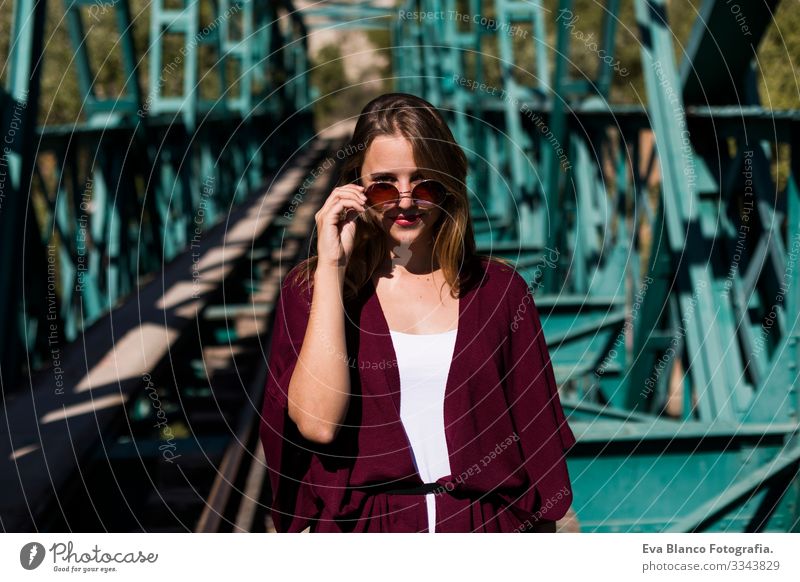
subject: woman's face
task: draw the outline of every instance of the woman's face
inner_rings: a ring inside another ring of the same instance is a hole
[[[414,204],[410,198],[412,188],[424,178],[416,166],[411,145],[407,139],[398,135],[383,135],[375,138],[367,149],[361,171],[362,183],[365,188],[376,181],[392,183],[400,192],[400,203],[387,209],[373,208],[367,209],[376,217],[389,238],[392,248],[398,245],[409,246],[415,242],[421,242],[426,245],[433,240],[433,229],[442,211],[441,208],[421,209]]]

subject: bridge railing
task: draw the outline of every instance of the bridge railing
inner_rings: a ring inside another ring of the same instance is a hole
[[[244,0],[218,2],[187,0],[180,9],[166,9],[161,1],[151,4],[150,44],[142,54],[135,51],[128,0],[105,4],[64,1],[84,119],[71,125],[36,127],[43,63],[45,7],[56,11],[57,3],[16,1],[3,103],[2,186],[0,276],[4,281],[0,314],[0,364],[7,391],[13,392],[15,374],[60,364],[59,351],[181,252],[190,252],[207,230],[226,217],[231,208],[264,186],[266,176],[280,167],[298,145],[305,143],[313,130],[309,99],[306,33],[302,19],[288,1],[266,3]],[[100,15],[115,23],[123,56],[118,81],[124,89],[119,97],[106,97],[97,92],[91,63],[103,62],[103,55],[92,54],[88,40]],[[163,41],[165,35],[180,36],[183,48],[167,59]],[[138,85],[138,69],[146,58],[149,62],[147,95]],[[181,77],[181,91],[165,95],[165,77]],[[219,79],[214,99],[201,89],[210,76]],[[212,61],[199,55],[204,46],[212,47]]]

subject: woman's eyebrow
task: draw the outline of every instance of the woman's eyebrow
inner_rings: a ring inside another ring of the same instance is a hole
[[[396,173],[391,171],[378,171],[380,172],[375,172],[370,174],[370,176],[373,180],[376,176],[383,176],[387,175],[394,176],[396,175]],[[408,172],[411,174],[418,173],[419,169],[418,168]]]

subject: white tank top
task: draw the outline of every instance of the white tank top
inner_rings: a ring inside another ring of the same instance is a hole
[[[444,428],[444,399],[446,384],[454,352],[457,328],[446,332],[431,334],[411,334],[390,330],[396,355],[400,379],[401,397],[400,417],[410,441],[415,465],[424,483],[431,483],[451,473]],[[429,533],[435,533],[435,493],[427,493],[426,498],[429,528]]]

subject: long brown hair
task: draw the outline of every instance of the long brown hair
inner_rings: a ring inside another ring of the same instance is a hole
[[[349,145],[340,151],[344,154],[336,187],[352,183],[358,183],[366,152],[375,138],[383,135],[399,135],[409,140],[416,164],[424,177],[439,180],[453,195],[445,198],[440,217],[435,227],[433,252],[451,289],[451,296],[456,297],[470,284],[478,272],[477,266],[481,258],[497,260],[493,257],[477,255],[466,185],[467,158],[438,110],[426,100],[407,93],[388,93],[375,98],[366,105],[359,116]],[[345,297],[355,296],[389,254],[385,233],[378,222],[367,212],[367,220],[357,220],[353,251],[345,271]],[[317,261],[315,254],[299,264],[294,270],[298,279],[306,279],[311,284]]]

